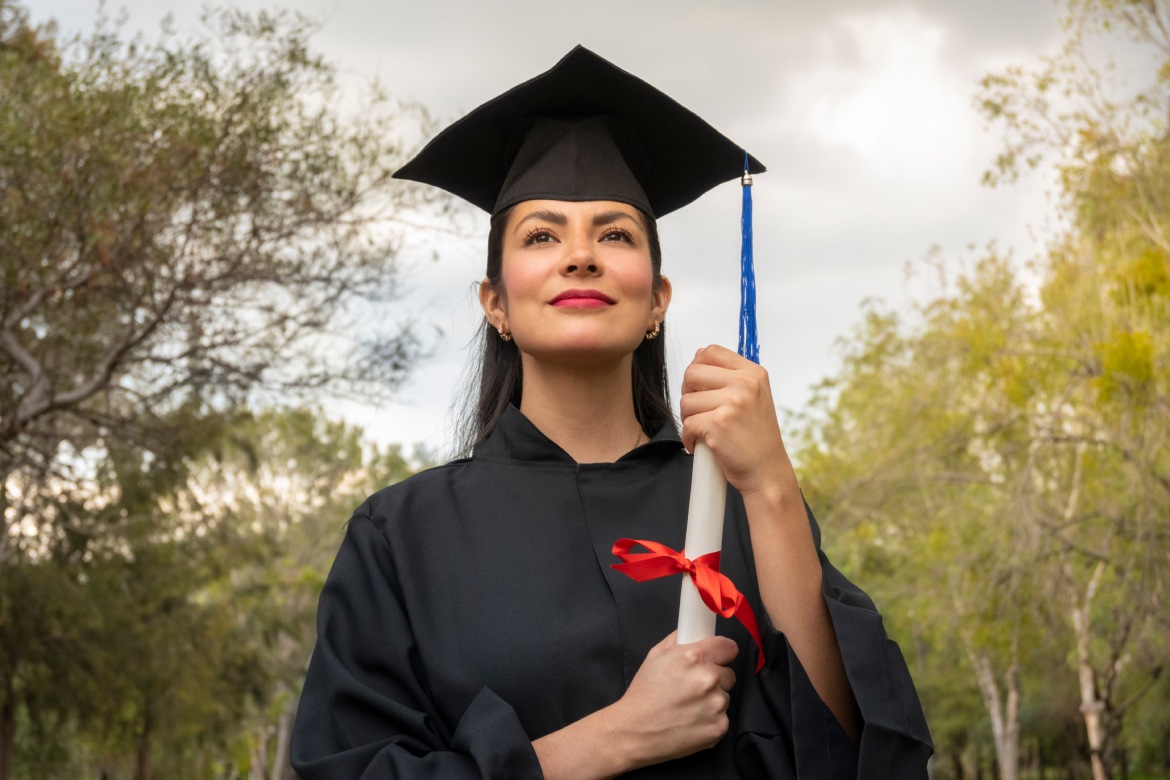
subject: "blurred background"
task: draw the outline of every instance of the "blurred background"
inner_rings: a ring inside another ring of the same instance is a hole
[[[388,177],[442,125],[552,64],[578,42],[651,82],[716,125],[770,167],[754,186],[761,348],[806,496],[819,516],[831,560],[873,595],[911,667],[933,730],[935,778],[1170,778],[1170,607],[1170,4],[1163,0],[766,2],[599,2],[580,8],[449,0],[427,4],[297,0],[192,8],[187,4],[0,0],[0,640],[0,778],[289,778],[286,741],[314,634],[315,601],[350,513],[371,491],[452,456],[464,362],[480,316],[474,285],[483,272],[486,217],[436,193]],[[736,344],[740,194],[732,181],[661,222],[666,271],[676,291],[666,328],[674,391],[691,353],[707,343]]]

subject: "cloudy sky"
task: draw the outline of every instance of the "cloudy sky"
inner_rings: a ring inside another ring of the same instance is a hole
[[[1038,176],[1012,188],[981,188],[980,177],[1001,143],[972,107],[978,78],[990,70],[1032,62],[1059,46],[1058,8],[1048,0],[840,0],[836,2],[639,0],[558,3],[509,0],[281,0],[279,7],[296,8],[323,22],[314,40],[319,50],[355,80],[377,79],[393,94],[421,101],[440,117],[452,119],[550,66],[578,42],[669,93],[750,151],[770,169],[754,186],[761,353],[781,408],[800,409],[813,385],[839,364],[835,344],[858,321],[863,300],[876,297],[897,308],[930,292],[935,281],[920,263],[933,248],[954,269],[990,242],[1024,260],[1038,252],[1048,231],[1046,183]],[[433,354],[390,406],[332,408],[367,426],[380,441],[445,443],[453,388],[458,382],[471,333],[481,317],[471,284],[482,274],[486,220],[480,220],[475,241],[442,242],[434,262],[435,237],[418,236],[402,312],[436,328]],[[675,386],[693,350],[713,341],[735,347],[738,308],[739,186],[730,182],[661,221],[666,271],[674,283],[668,346]],[[111,8],[125,8],[131,28],[153,31],[164,13],[172,13],[179,31],[198,29],[196,4],[171,0],[111,0]],[[89,29],[97,9],[96,0],[38,0],[30,5],[35,19],[56,18],[65,32]],[[246,8],[273,8],[272,2],[236,0]]]

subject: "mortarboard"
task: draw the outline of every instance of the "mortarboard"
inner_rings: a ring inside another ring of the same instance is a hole
[[[764,172],[764,166],[690,110],[656,88],[579,45],[547,71],[486,102],[441,132],[394,175],[445,189],[493,215],[523,200],[613,200],[635,205],[656,219],[689,203],[713,187],[743,174]]]

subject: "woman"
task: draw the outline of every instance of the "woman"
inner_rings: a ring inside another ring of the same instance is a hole
[[[850,778],[924,778],[930,740],[906,667],[868,599],[827,563],[783,445],[764,369],[725,349],[711,346],[697,352],[682,381],[681,440],[671,418],[661,337],[672,291],[661,270],[655,219],[741,171],[742,152],[702,120],[646,84],[578,46],[551,70],[482,106],[435,138],[399,175],[449,189],[492,213],[487,276],[479,290],[485,316],[481,385],[471,430],[473,454],[385,489],[357,509],[322,596],[316,648],[302,697],[293,743],[293,762],[303,778]],[[719,635],[687,646],[674,643],[679,580],[632,581],[613,568],[613,542],[632,535],[682,549],[693,447],[700,438],[711,448],[731,487],[721,565],[761,618],[765,663],[757,674],[758,649],[740,624],[721,625]]]

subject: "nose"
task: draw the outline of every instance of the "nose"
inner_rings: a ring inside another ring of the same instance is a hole
[[[563,272],[568,275],[595,275],[600,273],[601,268],[593,249],[592,243],[589,237],[582,236],[574,239],[570,245],[564,263]]]

